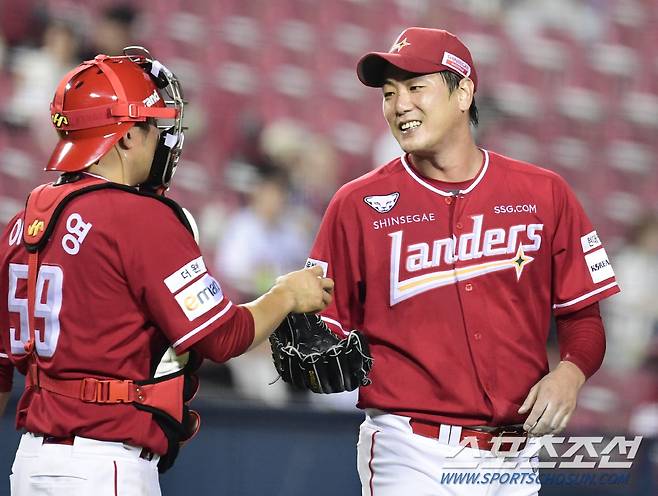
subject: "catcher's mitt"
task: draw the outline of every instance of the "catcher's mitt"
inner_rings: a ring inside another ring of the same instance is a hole
[[[367,339],[358,331],[352,331],[343,339],[338,338],[317,315],[290,313],[270,337],[274,365],[282,379],[300,389],[308,389],[316,393],[334,393],[353,390],[371,383],[367,376],[371,368],[373,360],[370,354]]]

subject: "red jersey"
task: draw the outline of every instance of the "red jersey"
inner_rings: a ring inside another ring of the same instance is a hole
[[[231,318],[236,309],[207,269],[196,242],[170,207],[155,199],[116,189],[103,189],[78,196],[65,205],[47,244],[41,251],[35,310],[36,344],[40,369],[49,376],[60,379],[80,379],[86,377],[144,380],[151,378],[164,350],[171,344],[179,355]],[[77,435],[102,440],[126,442],[162,454],[167,451],[166,437],[149,412],[142,411],[129,404],[93,404],[41,390],[26,390],[19,403],[16,426],[31,432],[60,436]],[[24,344],[29,338],[27,319],[27,252],[21,243],[22,231],[33,227],[24,225],[22,212],[12,220],[0,238],[0,327],[0,367],[6,380],[9,360],[25,374]]]
[[[600,240],[577,199],[562,178],[552,172],[484,150],[484,163],[477,177],[463,190],[446,191],[438,182],[424,178],[402,157],[345,185],[336,193],[325,215],[307,265],[320,264],[335,282],[334,301],[321,315],[335,332],[359,328],[367,335],[374,360],[371,385],[360,389],[359,408],[376,408],[429,421],[465,425],[522,423],[522,417],[517,412],[531,387],[548,372],[546,345],[552,311],[556,315],[572,312],[619,291],[610,262]]]

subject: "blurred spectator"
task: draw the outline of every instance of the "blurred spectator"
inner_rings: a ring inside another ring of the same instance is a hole
[[[98,19],[93,25],[89,33],[90,39],[88,45],[80,54],[82,60],[90,59],[100,53],[110,55],[121,55],[124,47],[138,44],[134,38],[134,26],[137,16],[137,12],[134,7],[128,4],[120,4],[116,5],[111,5],[105,8]]]
[[[320,213],[326,208],[329,200],[338,187],[338,180],[337,176],[341,164],[336,152],[328,140],[315,134],[292,120],[278,120],[265,127],[261,135],[260,146],[263,154],[273,163],[287,172],[290,178],[293,192],[304,205],[312,208],[315,212]]]
[[[272,363],[271,352],[268,340],[249,352],[234,358],[225,364],[218,365],[214,364],[205,366],[205,377],[211,375],[210,381],[217,382],[214,377],[218,374],[225,375],[227,371],[230,376],[234,393],[240,398],[277,407],[285,406],[291,399],[291,390],[288,385],[281,380],[277,380],[277,373]]]
[[[36,49],[24,48],[18,51],[14,59],[12,70],[14,74],[14,85],[15,89],[13,97],[8,103],[5,112],[5,119],[11,124],[18,126],[29,126],[34,118],[43,122],[43,115],[48,116],[49,103],[52,97],[52,89],[66,72],[76,65],[76,53],[78,46],[78,37],[72,25],[59,20],[53,20],[47,26],[44,32],[42,46]]]
[[[311,233],[304,211],[289,204],[289,187],[285,172],[275,168],[261,170],[252,186],[247,206],[241,209],[226,221],[223,235],[217,247],[215,265],[223,283],[240,293],[240,298],[252,296],[266,292],[272,285],[277,276],[303,266],[311,243]],[[282,381],[269,385],[277,376],[272,364],[268,342],[263,344],[258,350],[228,362],[235,387],[242,396],[272,404],[281,404],[288,400],[288,390]]]
[[[49,125],[49,106],[55,87],[64,74],[77,64],[77,52],[79,44],[78,34],[72,24],[61,20],[53,19],[47,25],[44,32],[42,45],[36,49],[24,48],[16,50],[12,65],[14,91],[4,110],[3,118],[5,123],[13,127],[30,127],[33,135],[45,150],[50,150],[56,137]]]
[[[648,215],[639,221],[630,234],[628,244],[622,248],[614,259],[614,264],[617,278],[622,291],[614,300],[605,306],[607,313],[606,326],[608,349],[604,365],[616,369],[636,369],[645,361],[649,349],[649,345],[655,338],[658,331],[658,305],[655,298],[658,293],[658,216]]]
[[[216,255],[216,267],[225,282],[242,293],[244,297],[254,296],[268,290],[276,276],[303,266],[311,243],[308,217],[302,209],[292,206],[289,201],[288,184],[285,173],[275,168],[260,173],[249,194],[248,205],[233,215],[225,224],[225,231],[218,245]]]

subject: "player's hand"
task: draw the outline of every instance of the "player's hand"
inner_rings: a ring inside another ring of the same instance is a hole
[[[334,284],[333,280],[329,278],[323,277],[323,269],[319,266],[314,266],[289,273],[276,279],[275,285],[283,289],[289,294],[291,306],[288,313],[315,313],[322,310],[331,303]]]
[[[525,400],[518,413],[523,414],[530,412],[524,424],[524,428],[531,436],[539,436],[559,433],[565,428],[576,406],[578,393],[586,378],[580,369],[573,363],[566,361],[561,361],[555,369],[545,376],[531,388]]]

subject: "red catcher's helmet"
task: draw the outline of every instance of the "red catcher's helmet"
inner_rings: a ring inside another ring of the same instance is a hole
[[[148,117],[174,119],[179,116],[179,109],[166,106],[155,83],[149,73],[132,58],[125,56],[110,57],[105,55],[98,55],[92,60],[86,61],[68,73],[60,82],[51,105],[51,117],[60,139],[45,169],[68,172],[83,170],[101,158],[138,122],[146,121]]]

